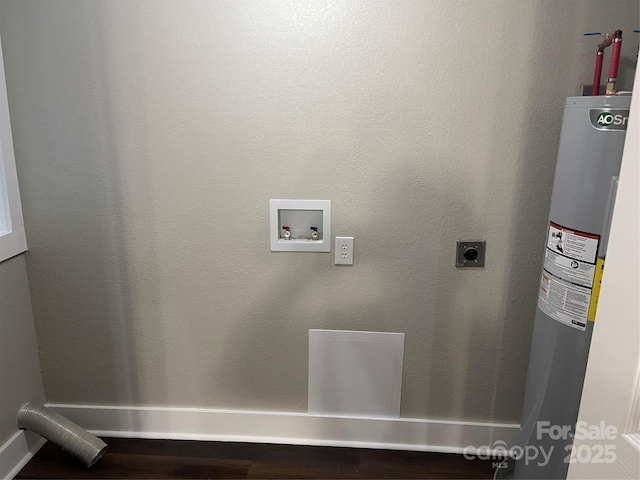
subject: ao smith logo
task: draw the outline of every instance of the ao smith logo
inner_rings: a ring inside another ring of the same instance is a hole
[[[597,119],[598,126],[622,125],[626,123],[627,118],[619,114],[618,115],[614,115],[608,112],[600,114]]]
[[[626,130],[628,121],[629,110],[615,110],[591,109],[589,113],[590,119],[593,126],[598,129],[605,130]]]

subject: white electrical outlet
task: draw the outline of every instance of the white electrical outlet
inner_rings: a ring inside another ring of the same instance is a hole
[[[354,261],[354,237],[340,237],[336,236],[335,239],[335,265],[353,265]]]

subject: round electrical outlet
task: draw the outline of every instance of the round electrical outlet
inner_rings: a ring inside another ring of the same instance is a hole
[[[466,248],[463,254],[464,258],[468,261],[474,261],[476,260],[478,256],[478,252],[475,248],[471,247],[467,248]]]

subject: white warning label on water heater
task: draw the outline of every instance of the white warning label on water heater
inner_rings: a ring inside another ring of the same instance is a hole
[[[545,254],[544,269],[554,275],[567,281],[589,288],[593,287],[593,282],[596,266],[593,264],[576,260],[557,254],[551,250],[547,249]]]
[[[585,331],[591,296],[591,289],[574,285],[568,282],[563,281],[543,270],[540,289],[540,293],[538,305],[540,309],[550,317],[560,322],[577,329]]]
[[[595,265],[599,240],[599,236],[566,228],[551,222],[550,224],[547,243],[547,248],[567,257],[575,260],[588,262]]]
[[[550,317],[564,324],[585,331],[594,282],[599,239],[599,235],[569,229],[554,223],[550,223],[538,304],[539,308]]]

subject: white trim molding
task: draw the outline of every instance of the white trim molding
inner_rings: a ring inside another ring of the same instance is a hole
[[[48,404],[47,406],[96,435],[113,437],[198,440],[331,446],[422,451],[452,453],[476,453],[478,448],[486,454],[497,444],[502,452],[516,444],[519,424],[469,422],[398,418],[324,416],[304,413],[185,408]]]
[[[45,439],[30,432],[19,430],[0,447],[0,479],[13,479],[42,446],[46,443]]]

